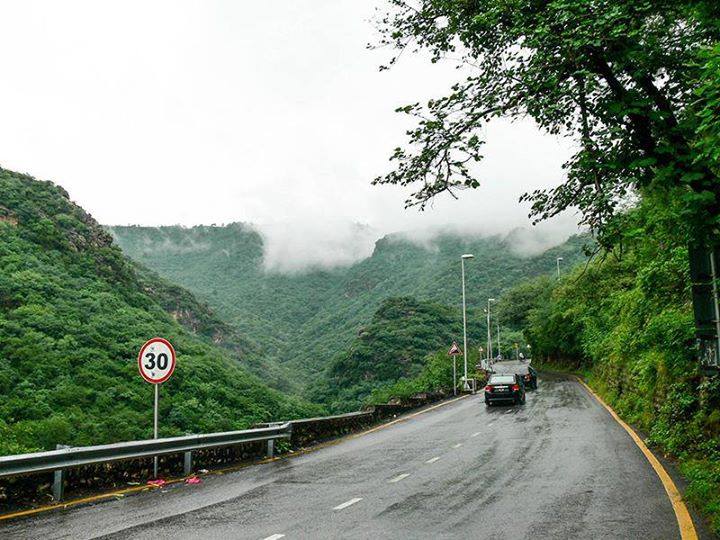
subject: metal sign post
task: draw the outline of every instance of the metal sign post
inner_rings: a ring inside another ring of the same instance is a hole
[[[138,358],[138,367],[140,374],[146,382],[154,385],[154,403],[153,426],[153,435],[154,439],[158,439],[159,435],[159,388],[160,384],[168,380],[174,371],[176,363],[176,355],[173,347],[168,341],[162,338],[153,338],[145,343],[141,348]],[[157,478],[158,474],[158,458],[156,455],[153,461],[153,478]]]
[[[457,373],[456,360],[456,356],[453,356],[453,396],[457,395]]]
[[[153,438],[158,440],[158,419],[159,397],[159,384],[154,384],[154,433]],[[153,472],[153,478],[157,478],[158,474],[158,458],[157,456],[154,457]]]

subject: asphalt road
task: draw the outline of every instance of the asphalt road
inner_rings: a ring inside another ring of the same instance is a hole
[[[77,539],[102,538],[135,539],[181,538],[202,539],[357,538],[489,538],[576,539],[583,538],[666,539],[680,538],[673,509],[659,479],[629,436],[576,381],[541,378],[539,390],[528,393],[526,406],[486,408],[481,396],[472,396],[362,436],[297,457],[246,468],[234,473],[205,477],[200,485],[180,485],[94,505],[53,512],[0,525],[0,538],[45,539]]]

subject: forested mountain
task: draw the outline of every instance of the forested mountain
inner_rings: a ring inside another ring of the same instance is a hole
[[[320,409],[271,389],[244,368],[267,369],[238,331],[224,324],[188,292],[163,280],[125,257],[110,235],[84,211],[69,200],[66,192],[51,183],[0,169],[0,454],[52,448],[58,443],[80,445],[149,437],[152,433],[152,389],[137,373],[136,354],[144,341],[157,335],[169,338],[178,352],[178,366],[172,378],[161,387],[161,433],[165,435],[238,429],[259,421],[318,414]]]
[[[504,237],[464,237],[449,234],[436,238],[427,245],[420,245],[400,235],[391,235],[378,240],[370,257],[347,267],[283,274],[263,269],[263,239],[249,224],[232,224],[227,226],[169,227],[112,227],[111,232],[128,255],[155,270],[163,276],[192,290],[246,336],[251,336],[259,350],[285,369],[286,376],[303,386],[323,373],[332,360],[345,353],[360,329],[367,324],[386,298],[407,296],[455,308],[456,316],[448,330],[456,337],[462,336],[461,316],[460,253],[473,253],[476,259],[467,263],[467,299],[470,323],[481,340],[484,333],[483,307],[489,297],[496,296],[523,278],[554,272],[556,256],[563,256],[566,266],[583,259],[582,247],[588,239],[575,236],[559,246],[533,256],[519,254],[516,246],[523,240],[521,230]]]
[[[430,353],[447,347],[454,337],[453,331],[457,325],[458,311],[439,304],[418,301],[409,297],[387,299],[383,302],[368,325],[361,328],[345,352],[338,355],[328,366],[324,377],[311,386],[310,394],[317,400],[328,404],[333,411],[344,411],[358,409],[373,391],[396,382],[400,379],[417,376],[425,365],[426,358]]]

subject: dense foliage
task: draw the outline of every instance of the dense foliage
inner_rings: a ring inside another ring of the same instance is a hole
[[[572,207],[580,210],[583,222],[594,231],[602,258],[557,284],[547,280],[523,284],[504,299],[500,309],[506,323],[523,329],[533,346],[533,355],[589,372],[592,382],[622,414],[648,431],[653,441],[681,458],[691,483],[687,494],[714,517],[716,530],[720,530],[720,383],[699,373],[688,271],[688,251],[718,245],[720,236],[720,4],[715,0],[549,0],[541,3],[534,0],[389,0],[389,10],[380,18],[381,44],[404,50],[428,50],[435,62],[446,56],[459,57],[471,74],[444,97],[398,109],[418,119],[406,146],[393,152],[394,170],[374,182],[418,187],[406,204],[423,206],[437,194],[480,185],[474,164],[482,159],[482,127],[495,118],[532,118],[544,132],[572,137],[576,152],[565,165],[566,174],[557,187],[524,195],[521,200],[532,202],[531,215],[540,221]]]
[[[720,42],[720,4],[714,0],[601,0],[593,3],[585,0],[489,0],[481,2],[462,0],[389,0],[390,9],[379,21],[383,44],[401,50],[428,50],[434,62],[446,56],[459,57],[472,73],[445,97],[398,109],[417,118],[417,127],[409,132],[409,145],[392,153],[395,169],[375,182],[420,186],[407,203],[423,205],[438,193],[480,185],[474,163],[482,160],[482,126],[495,118],[532,118],[543,131],[573,137],[577,151],[566,164],[567,175],[558,187],[527,194],[534,216],[541,220],[569,208],[578,208],[603,245],[612,245],[617,238],[605,234],[608,221],[635,190],[683,189],[676,192],[699,239],[716,233],[720,206],[720,189],[711,157],[697,150],[698,122],[703,112],[717,118],[717,88],[707,74],[712,65],[702,67],[706,51]],[[702,79],[706,102],[697,103],[696,87]],[[704,130],[718,127],[705,119]]]
[[[161,387],[161,433],[165,435],[238,429],[259,421],[317,414],[321,410],[271,389],[240,366],[246,361],[244,340],[221,323],[186,291],[168,284],[124,257],[107,233],[89,215],[69,201],[66,192],[54,185],[0,169],[0,454],[52,448],[57,444],[83,445],[147,437],[152,435],[152,389],[137,373],[136,355],[143,341],[158,334],[171,339],[179,355],[175,375]],[[224,343],[228,349],[216,346],[212,341]]]
[[[648,433],[651,441],[664,451],[679,457],[690,481],[687,496],[713,516],[716,531],[720,531],[720,378],[704,378],[700,372],[694,342],[694,324],[688,272],[686,239],[677,223],[682,203],[648,199],[637,209],[624,216],[622,246],[586,267],[579,267],[560,281],[553,283],[542,279],[522,284],[508,294],[508,298],[536,299],[533,304],[521,303],[528,316],[516,318],[533,348],[535,358],[556,367],[580,371],[588,375],[591,385],[603,395],[621,415]]]
[[[359,329],[370,321],[383,301],[389,297],[407,296],[453,307],[456,313],[452,336],[462,338],[461,314],[460,253],[475,253],[476,259],[467,263],[467,302],[471,329],[476,335],[475,346],[485,343],[485,319],[482,309],[489,299],[524,278],[554,271],[556,256],[563,256],[567,265],[585,258],[581,250],[587,238],[576,237],[557,247],[538,253],[537,240],[519,229],[504,237],[465,237],[445,235],[424,246],[394,234],[379,240],[371,257],[347,267],[284,274],[266,271],[262,266],[263,242],[259,234],[247,225],[234,224],[223,227],[113,227],[111,231],[127,254],[175,282],[187,287],[210,304],[244,335],[252,337],[256,347],[267,361],[283,369],[286,388],[296,388],[325,375],[328,364],[351,347]]]

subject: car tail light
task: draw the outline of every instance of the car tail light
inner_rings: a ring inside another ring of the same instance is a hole
[[[518,391],[520,390],[520,386],[516,384],[515,383],[512,387],[513,392],[514,391]]]
[[[486,385],[485,387],[485,391],[492,392],[494,388],[490,385]]]

